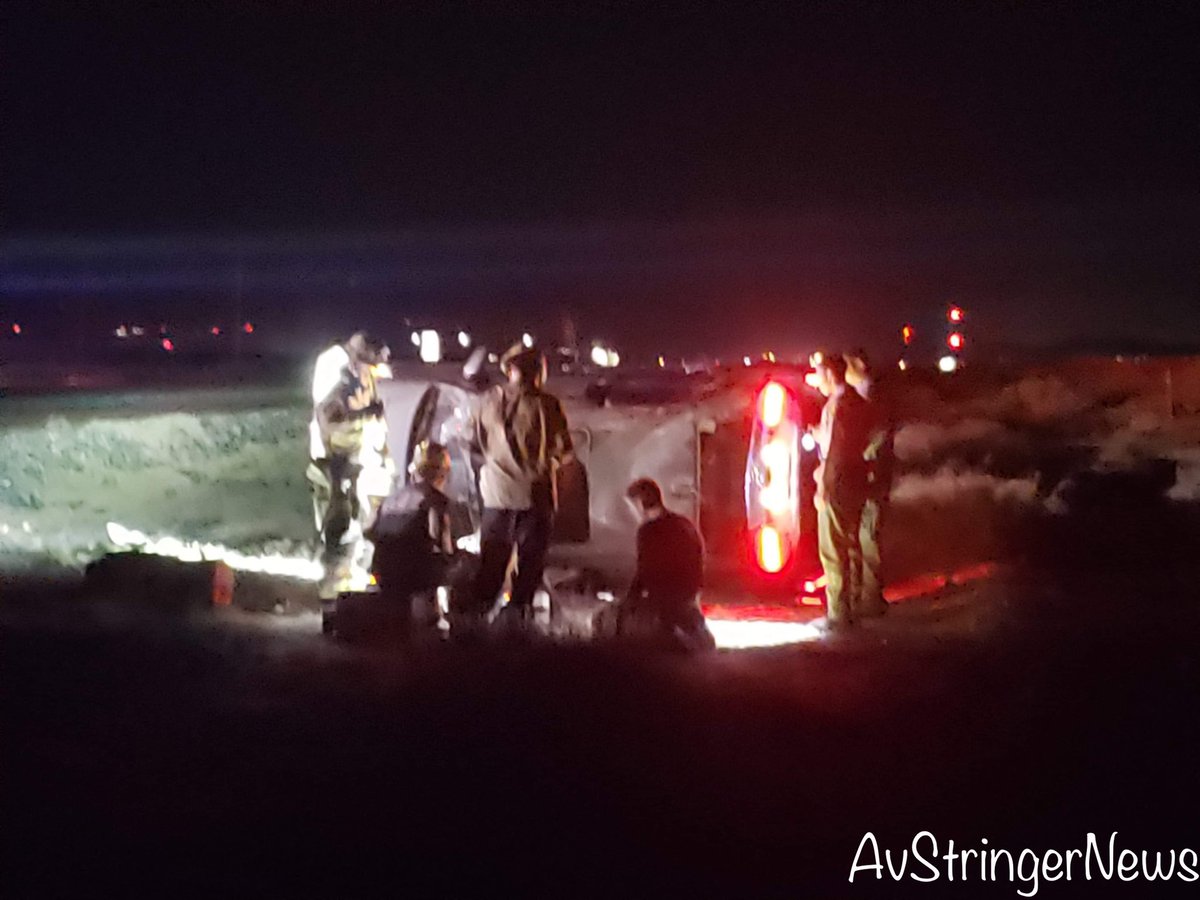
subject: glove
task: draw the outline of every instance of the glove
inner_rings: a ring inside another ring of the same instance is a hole
[[[353,413],[355,418],[361,418],[382,417],[384,411],[384,407],[380,401],[375,402]]]

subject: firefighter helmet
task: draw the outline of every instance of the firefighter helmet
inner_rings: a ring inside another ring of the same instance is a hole
[[[501,371],[508,377],[514,370],[520,372],[523,382],[529,385],[539,385],[545,382],[547,375],[547,361],[544,353],[537,347],[528,347],[519,342],[508,349],[502,356],[500,360]]]

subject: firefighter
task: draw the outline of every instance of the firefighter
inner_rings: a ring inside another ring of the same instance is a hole
[[[352,570],[364,554],[362,529],[371,511],[369,498],[364,494],[365,481],[361,478],[365,468],[375,477],[385,466],[383,411],[377,388],[377,367],[386,365],[389,353],[385,344],[359,331],[343,343],[333,345],[318,357],[313,377],[313,414],[310,426],[310,453],[309,480],[314,490],[314,505],[321,542],[321,560],[326,570],[320,588],[322,600],[330,600],[351,585]]]
[[[715,649],[715,641],[708,629],[698,601],[703,582],[705,545],[690,519],[665,509],[661,488],[653,479],[643,478],[632,483],[627,490],[626,497],[640,523],[636,536],[637,556],[635,576],[628,593],[617,609],[617,633],[623,635],[647,634],[657,643],[689,651]]]
[[[417,447],[410,470],[412,480],[395,488],[382,503],[365,533],[374,544],[372,569],[383,599],[395,605],[400,631],[411,633],[414,603],[426,604],[440,623],[444,622],[444,612],[438,603],[437,590],[451,584],[456,556],[452,539],[449,510],[450,502],[444,491],[450,472],[451,462],[448,450],[441,444],[425,442]]]
[[[476,445],[483,458],[480,474],[480,491],[484,507],[481,531],[481,554],[471,613],[481,617],[491,610],[508,574],[515,550],[516,568],[512,578],[510,603],[501,616],[522,629],[531,624],[533,597],[541,582],[557,504],[556,469],[572,460],[573,447],[565,415],[557,398],[545,391],[546,359],[540,350],[517,344],[504,353],[500,365],[508,381],[491,389],[482,399],[476,421]]]
[[[823,354],[815,367],[820,391],[826,398],[816,435],[823,458],[815,473],[816,489],[814,501],[818,512],[818,536],[821,561],[826,576],[827,622],[832,628],[853,625],[860,602],[862,575],[862,550],[859,538],[864,506],[867,500],[869,476],[866,454],[872,431],[871,412],[866,401],[855,390],[847,388],[845,359],[837,354]]]
[[[883,593],[884,583],[884,561],[881,549],[883,528],[888,516],[889,499],[895,468],[894,440],[895,436],[894,406],[888,399],[886,388],[878,386],[865,351],[857,350],[845,355],[847,367],[846,382],[867,401],[872,415],[872,433],[865,454],[868,470],[868,489],[859,531],[862,560],[859,617],[882,616],[888,608]]]

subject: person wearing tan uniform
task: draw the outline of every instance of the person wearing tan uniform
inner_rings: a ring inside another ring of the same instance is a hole
[[[886,382],[879,384],[872,371],[865,351],[855,350],[845,355],[847,367],[846,382],[867,401],[872,414],[872,434],[865,453],[868,470],[868,491],[859,530],[859,540],[862,556],[860,603],[855,615],[862,617],[882,616],[888,608],[883,593],[885,584],[886,560],[882,551],[883,532],[889,517],[889,499],[895,471],[895,411]]]
[[[484,615],[492,608],[504,583],[515,547],[516,563],[509,606],[504,615],[523,624],[531,622],[533,597],[541,582],[557,503],[555,481],[556,469],[570,460],[573,449],[566,419],[558,399],[544,390],[546,359],[539,350],[516,345],[505,354],[500,364],[509,381],[490,390],[482,400],[476,423],[476,442],[484,460],[479,479],[483,507],[480,568],[476,582],[473,614]]]
[[[864,399],[846,384],[846,362],[840,355],[825,354],[816,368],[821,392],[827,398],[816,433],[822,460],[815,473],[820,558],[827,580],[826,592],[827,620],[831,626],[847,626],[853,623],[861,603],[862,571],[861,522],[869,491],[869,468],[865,457],[872,433],[872,411]]]

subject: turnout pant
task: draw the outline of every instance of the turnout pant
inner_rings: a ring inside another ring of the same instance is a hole
[[[503,585],[514,546],[517,552],[517,568],[513,579],[510,603],[519,610],[532,609],[533,596],[541,582],[553,524],[553,513],[550,509],[536,508],[521,510],[485,508],[482,521],[480,569],[476,581],[475,612],[484,613],[491,608]]]
[[[860,542],[860,532],[864,501],[848,502],[839,498],[839,503],[828,499],[818,514],[818,535],[820,556],[826,579],[827,620],[832,623],[852,623],[859,605],[862,582],[863,557]]]
[[[886,499],[870,499],[864,504],[859,531],[859,540],[862,557],[860,598],[861,606],[855,613],[867,616],[875,616],[884,613],[887,607],[883,595],[883,589],[885,585],[881,551],[882,532],[887,517],[888,503]]]
[[[360,514],[357,492],[357,479],[360,468],[346,456],[336,453],[327,459],[327,470],[330,486],[330,498],[322,519],[321,534],[326,559],[335,560],[345,553],[340,542],[353,521],[358,519]]]
[[[314,483],[314,499],[320,519],[320,560],[325,572],[318,590],[322,599],[331,600],[344,588],[353,562],[359,555],[362,548],[361,536],[351,540],[346,538],[352,522],[359,521],[361,516],[356,489],[359,467],[348,456],[336,453],[317,463],[328,483],[328,488]]]

